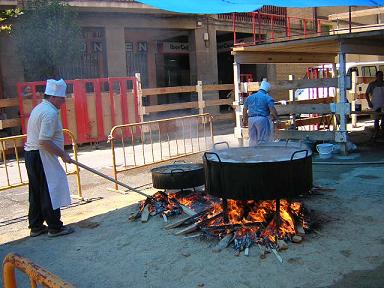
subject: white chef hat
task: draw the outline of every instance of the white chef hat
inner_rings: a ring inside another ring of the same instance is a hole
[[[270,91],[271,87],[271,84],[264,80],[261,82],[260,89],[261,89],[267,92]]]
[[[48,79],[46,83],[46,85],[45,94],[47,95],[59,97],[66,97],[66,90],[67,86],[64,80],[63,79],[57,80],[52,79]]]

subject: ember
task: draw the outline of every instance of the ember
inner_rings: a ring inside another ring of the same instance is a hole
[[[150,215],[160,215],[168,217],[180,214],[187,209],[192,212],[189,216],[167,225],[166,229],[179,227],[184,225],[185,227],[178,231],[176,235],[185,234],[199,230],[201,236],[222,239],[214,250],[219,251],[226,247],[232,242],[235,250],[235,255],[239,255],[242,250],[248,256],[250,246],[257,245],[260,251],[260,257],[264,258],[266,253],[273,252],[278,260],[283,261],[277,251],[287,249],[287,242],[296,242],[297,237],[302,237],[308,229],[309,220],[302,203],[294,201],[280,200],[279,213],[276,213],[276,200],[259,201],[253,200],[227,200],[227,207],[223,209],[223,200],[200,192],[182,191],[168,195],[163,192],[157,192],[152,198],[139,202],[140,210],[134,219],[138,218],[148,209]]]

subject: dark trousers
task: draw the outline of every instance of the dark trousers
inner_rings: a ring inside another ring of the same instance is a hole
[[[53,210],[43,166],[40,156],[39,151],[25,151],[25,163],[29,180],[29,212],[28,216],[30,229],[37,229],[43,226],[45,220],[50,231],[59,230],[63,225],[60,219],[61,217],[60,208]]]

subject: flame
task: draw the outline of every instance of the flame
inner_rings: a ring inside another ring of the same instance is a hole
[[[280,200],[280,209],[279,218],[277,218],[276,211],[276,200],[270,200],[261,201],[249,200],[244,201],[234,200],[227,200],[227,215],[224,215],[222,201],[215,197],[198,192],[192,193],[186,196],[178,193],[168,195],[163,192],[158,192],[153,195],[154,200],[163,203],[161,208],[165,206],[165,213],[176,210],[179,203],[197,211],[194,207],[204,205],[203,211],[208,209],[209,213],[203,213],[196,221],[204,222],[204,227],[212,227],[211,233],[218,236],[222,235],[226,231],[235,231],[235,238],[239,239],[256,241],[264,241],[263,239],[274,242],[276,236],[280,239],[289,239],[296,234],[297,227],[309,228],[304,214],[303,206],[300,202],[294,201]],[[148,200],[140,202],[140,208],[142,209],[149,203]],[[149,207],[151,212],[156,210],[155,206],[159,206],[159,204],[153,205],[153,200]]]

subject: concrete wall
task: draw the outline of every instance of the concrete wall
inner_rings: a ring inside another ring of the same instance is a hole
[[[20,57],[19,58],[16,48],[16,44],[13,38],[6,33],[0,33],[0,63],[2,72],[4,93],[4,97],[7,98],[16,97],[17,93],[16,84],[24,81],[24,73]]]
[[[124,27],[113,24],[105,26],[106,47],[108,76],[113,77],[120,77],[127,76],[126,57],[125,50],[125,46]]]

